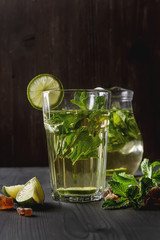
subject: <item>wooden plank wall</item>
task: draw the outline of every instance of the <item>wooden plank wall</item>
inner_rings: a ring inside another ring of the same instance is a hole
[[[145,151],[144,156],[150,158],[152,161],[160,159],[160,122],[159,118],[160,102],[160,22],[160,0],[154,0],[51,0],[23,0],[19,1],[15,0],[1,0],[0,3],[0,166],[44,166],[48,165],[46,141],[41,112],[32,108],[28,102],[26,96],[26,89],[27,85],[32,78],[40,73],[52,73],[60,78],[65,88],[93,88],[99,86],[107,88],[114,86],[119,86],[131,89],[135,92],[134,97],[134,111],[136,119],[143,136]]]

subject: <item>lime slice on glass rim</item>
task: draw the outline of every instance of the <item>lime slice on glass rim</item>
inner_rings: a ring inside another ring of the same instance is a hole
[[[24,185],[15,185],[13,186],[3,186],[2,188],[2,192],[3,192],[5,196],[9,197],[13,197],[11,198],[16,199],[17,194],[19,191]]]
[[[60,91],[56,91],[50,94],[50,107],[52,108],[56,108],[61,102],[63,98],[64,93],[63,92],[63,86],[60,80],[56,77],[50,74],[39,74],[39,75],[32,79],[28,85],[27,90],[27,97],[31,105],[35,108],[39,110],[42,110],[42,93],[43,91],[56,90],[62,90]]]
[[[41,206],[44,202],[44,192],[42,187],[40,183],[37,178],[38,177],[34,177],[28,181],[19,191],[17,194],[16,199],[17,203],[21,206],[26,207],[30,207],[34,206],[38,204],[41,204]]]

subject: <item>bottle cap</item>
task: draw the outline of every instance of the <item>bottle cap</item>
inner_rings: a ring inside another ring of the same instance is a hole
[[[111,91],[112,95],[112,99],[118,99],[118,98],[125,101],[132,101],[133,99],[134,92],[132,90],[121,88],[116,86],[109,89]]]

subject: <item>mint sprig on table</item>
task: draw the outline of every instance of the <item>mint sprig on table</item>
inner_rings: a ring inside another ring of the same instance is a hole
[[[91,110],[88,110],[88,104],[89,94],[86,92],[75,92],[74,97],[75,98],[70,101],[74,104],[81,108],[78,110],[66,111],[68,110],[60,111],[55,111],[50,117],[49,123],[55,135],[56,139],[56,143],[55,154],[57,158],[67,158],[71,160],[73,165],[79,160],[83,160],[87,159],[91,157],[98,158],[97,149],[102,143],[102,140],[99,135],[104,129],[100,129],[101,123],[106,120],[107,114],[107,110],[104,110],[105,99],[104,96],[99,96],[96,98]]]
[[[114,172],[111,182],[110,180],[108,183],[112,190],[114,194],[118,196],[118,200],[109,198],[103,203],[102,208],[105,209],[116,209],[128,207],[133,207],[139,209],[144,207],[144,204],[145,200],[152,189],[156,187],[159,192],[158,184],[160,181],[160,169],[156,170],[153,169],[157,166],[160,166],[160,162],[156,161],[150,164],[149,159],[145,158],[144,159],[141,164],[141,170],[143,175],[138,182],[134,176],[134,175],[123,173],[125,172],[117,174]]]

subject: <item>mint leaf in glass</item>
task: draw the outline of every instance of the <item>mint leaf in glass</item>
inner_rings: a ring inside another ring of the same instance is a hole
[[[88,101],[89,97],[88,93],[84,91],[85,92],[77,91],[76,93],[75,91],[74,98],[75,99],[71,100],[72,103],[76,105],[82,109],[88,109]]]
[[[95,102],[93,108],[94,109],[104,109],[105,104],[105,100],[104,96],[98,96],[95,100]]]
[[[110,117],[110,121],[108,137],[108,152],[115,152],[121,150],[124,146],[127,143],[134,140],[142,140],[141,137],[141,135],[134,117],[133,112],[132,110],[128,110],[124,109],[115,108],[111,110]]]
[[[72,145],[70,153],[64,157],[71,159],[71,160],[73,164],[78,160],[82,160],[87,159],[90,157],[95,157],[97,158],[98,156],[96,152],[97,147],[101,144],[102,141],[100,139],[98,135],[97,135],[94,137],[90,135],[88,130],[83,130],[85,131],[81,131],[76,138],[76,139]]]
[[[73,165],[79,160],[83,160],[91,158],[98,158],[98,149],[100,145],[105,144],[104,140],[103,140],[103,144],[101,139],[105,139],[102,135],[105,134],[106,130],[108,127],[108,111],[103,109],[105,102],[104,96],[97,97],[93,103],[92,109],[88,111],[88,106],[89,94],[86,92],[78,91],[74,93],[74,98],[70,101],[81,109],[74,110],[60,110],[55,111],[53,110],[50,114],[50,118],[49,120],[46,114],[45,123],[45,129],[54,134],[54,140],[55,158],[67,158],[71,160]]]

